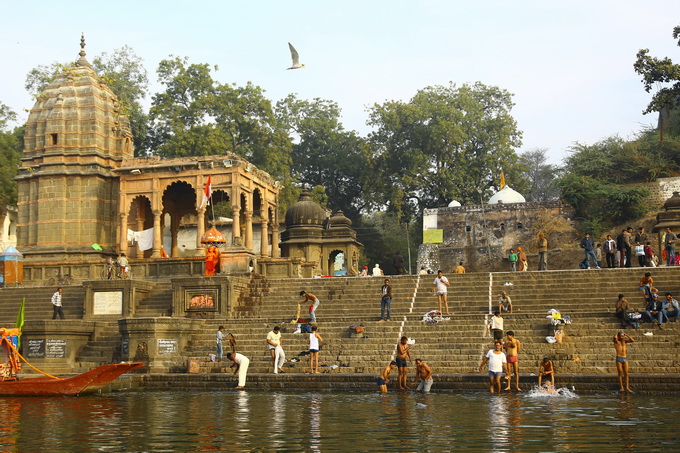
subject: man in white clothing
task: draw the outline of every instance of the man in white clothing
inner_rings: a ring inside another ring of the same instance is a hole
[[[234,362],[236,365],[233,375],[238,373],[238,385],[235,389],[241,389],[245,388],[247,372],[249,365],[249,359],[245,356],[239,353],[227,353],[226,357]]]
[[[272,331],[269,332],[267,336],[267,342],[270,353],[272,358],[274,370],[274,374],[284,373],[282,367],[285,362],[285,354],[282,347],[282,342],[280,330],[279,326],[275,326]]]
[[[479,368],[481,373],[483,367],[487,362],[489,365],[489,369],[488,373],[490,381],[490,393],[501,393],[501,379],[503,372],[507,372],[507,361],[505,353],[502,352],[502,344],[499,340],[494,343],[494,349],[488,351],[488,352],[482,361]]]
[[[446,308],[446,315],[450,315],[449,310],[447,296],[448,289],[447,289],[450,284],[447,278],[443,276],[443,272],[439,270],[436,277],[434,281],[434,285],[433,289],[438,300],[439,307],[439,311],[443,314],[443,303]]]

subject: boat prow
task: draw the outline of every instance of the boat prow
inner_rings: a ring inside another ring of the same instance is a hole
[[[71,377],[60,379],[46,377],[26,378],[0,381],[0,395],[7,396],[52,396],[56,395],[65,396],[72,396],[97,392],[123,374],[137,368],[144,366],[143,362],[131,362],[127,363],[109,364],[100,366],[81,374]]]

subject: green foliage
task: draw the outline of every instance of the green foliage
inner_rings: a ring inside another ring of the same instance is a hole
[[[577,217],[586,221],[585,225],[595,234],[605,230],[616,224],[644,216],[647,212],[646,199],[649,195],[649,190],[643,187],[618,185],[603,181],[589,175],[580,175],[573,173],[567,173],[557,181],[564,200],[571,204],[575,209]]]
[[[525,197],[527,201],[534,202],[550,201],[559,199],[560,193],[556,183],[556,179],[560,172],[558,167],[547,163],[546,153],[547,149],[535,149],[525,152],[519,156],[519,160],[523,173],[528,180],[528,186],[526,190],[520,191]]]
[[[250,83],[243,87],[217,83],[210,74],[213,69],[207,64],[190,64],[187,58],[174,57],[160,62],[158,70],[159,81],[165,86],[165,91],[154,95],[150,115],[152,122],[151,144],[156,154],[167,157],[195,156],[221,154],[227,151],[237,154],[278,178],[283,178],[289,175],[291,142],[284,129],[279,126],[269,100],[265,98],[262,89]]]
[[[480,198],[487,198],[496,186],[501,168],[510,174],[516,171],[518,158],[513,149],[521,145],[521,135],[510,113],[512,106],[512,95],[503,89],[478,83],[472,84],[427,87],[419,91],[408,103],[393,100],[369,109],[369,124],[377,129],[370,135],[377,172],[374,180],[378,193],[382,193],[389,208],[399,216],[419,216],[423,208],[446,205],[452,198],[464,203],[479,203]]]
[[[365,190],[370,184],[373,174],[369,151],[365,141],[353,131],[345,131],[340,121],[340,110],[335,102],[318,99],[311,101],[299,100],[292,94],[278,102],[276,108],[277,118],[298,140],[292,147],[292,159],[294,176],[303,184],[311,186],[324,186],[328,197],[329,206],[333,211],[342,210],[349,217],[355,219],[370,203],[369,194]]]
[[[649,55],[649,49],[641,49],[637,54],[637,58],[634,64],[634,68],[637,73],[642,76],[642,80],[645,91],[649,93],[656,87],[657,90],[644,112],[648,113],[656,111],[660,111],[665,108],[674,107],[677,103],[677,99],[680,94],[680,65],[674,64],[670,58],[656,58]],[[677,40],[680,36],[680,26],[675,26],[673,32],[673,38]],[[680,47],[680,40],[678,43]]]
[[[16,128],[12,131],[8,131],[8,123],[16,120],[16,114],[7,106],[0,102],[0,209],[4,209],[5,205],[16,205],[17,201],[17,185],[13,178],[17,175],[22,151],[24,128]]]
[[[136,156],[145,156],[149,150],[148,137],[149,119],[141,103],[147,94],[149,83],[147,71],[143,65],[142,57],[137,56],[132,48],[126,45],[119,49],[115,49],[110,55],[105,52],[94,58],[92,65],[95,71],[102,77],[120,101],[123,111],[129,117],[131,130],[134,140],[135,152]]]
[[[375,212],[369,215],[363,216],[353,225],[357,232],[357,238],[364,246],[360,260],[360,267],[367,266],[371,269],[377,262],[387,275],[395,272],[392,263],[393,256],[399,251],[403,255],[408,267],[408,250],[410,245],[412,272],[416,272],[417,252],[421,230],[416,222],[408,224],[399,221],[395,213],[387,212]],[[408,235],[406,230],[408,227]]]

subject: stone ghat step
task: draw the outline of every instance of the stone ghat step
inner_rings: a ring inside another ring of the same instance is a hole
[[[358,374],[341,373],[336,371],[326,374],[298,374],[248,373],[246,385],[247,391],[275,390],[292,391],[355,391],[377,392],[376,373]],[[138,373],[124,375],[107,386],[103,391],[142,390],[184,390],[237,391],[232,388],[237,385],[236,375],[224,373],[210,373],[192,374],[184,373],[142,374]],[[557,388],[573,389],[576,394],[598,394],[617,395],[618,383],[615,375],[558,374],[556,380]],[[488,376],[480,374],[447,374],[434,372],[432,392],[467,392],[488,393]],[[680,391],[680,375],[674,374],[654,376],[631,374],[631,386],[638,394],[656,394]],[[520,385],[526,392],[537,383],[537,377],[520,375]],[[400,391],[393,388],[394,382],[389,385],[389,392]]]

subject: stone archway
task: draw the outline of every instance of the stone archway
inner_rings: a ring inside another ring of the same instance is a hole
[[[128,230],[132,230],[138,234],[153,228],[154,220],[151,201],[147,196],[141,195],[134,198],[131,203],[128,212]],[[139,237],[134,236],[134,249],[128,252],[129,256],[138,258],[142,258],[151,256],[153,243],[145,240],[139,240]]]
[[[349,258],[343,250],[335,249],[328,254],[328,258],[327,267],[329,276],[336,276],[347,275],[348,271],[348,258]]]
[[[190,214],[197,216],[196,205],[196,192],[192,185],[183,181],[176,181],[166,187],[162,197],[162,212],[170,215],[170,225],[171,239],[170,256],[175,257],[179,257],[178,242],[178,234],[182,219],[185,215]]]

